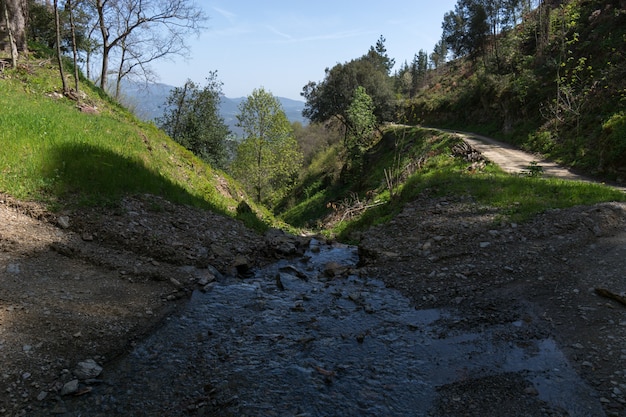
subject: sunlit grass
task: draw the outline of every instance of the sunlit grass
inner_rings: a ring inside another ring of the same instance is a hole
[[[372,152],[362,181],[365,185],[361,191],[361,198],[367,190],[375,190],[377,201],[385,204],[376,205],[355,218],[340,222],[324,233],[349,241],[353,233],[390,220],[408,203],[424,195],[431,197],[467,197],[478,206],[496,208],[498,221],[523,222],[546,210],[611,201],[626,201],[626,193],[600,184],[521,175],[511,175],[490,164],[480,170],[469,169],[470,163],[458,157],[453,157],[451,149],[460,140],[451,135],[430,130],[414,128],[396,130],[394,147],[389,141],[394,138],[387,137],[388,142]],[[324,210],[328,202],[339,201],[355,190],[336,184],[312,196],[285,213],[283,218],[293,224],[314,224],[311,219],[321,220],[330,210]],[[383,170],[388,169],[395,163],[401,167],[406,167],[411,158],[415,158],[427,156],[425,164],[395,189],[393,198],[384,181]],[[320,176],[320,172],[312,172],[313,176]]]
[[[30,64],[17,70],[4,72],[0,84],[0,191],[24,200],[44,201],[54,208],[72,205],[115,205],[123,195],[149,193],[163,196],[172,201],[202,207],[233,216],[238,202],[231,196],[218,191],[217,177],[226,182],[233,195],[242,195],[240,187],[226,175],[215,170],[169,138],[152,124],[141,122],[89,83],[80,86],[88,93],[82,102],[98,110],[96,115],[80,112],[75,102],[66,98],[55,98],[50,94],[60,86],[52,66]]]

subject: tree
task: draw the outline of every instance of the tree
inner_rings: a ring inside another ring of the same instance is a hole
[[[435,69],[439,68],[441,65],[445,64],[448,53],[448,47],[445,38],[442,38],[435,46],[433,51],[430,56],[430,60],[432,65]]]
[[[157,124],[173,139],[215,167],[224,168],[227,154],[226,139],[230,132],[219,112],[219,105],[222,93],[221,91],[222,83],[217,80],[217,72],[213,71],[207,78],[207,84],[201,88],[189,79],[182,87],[173,88],[168,97],[164,114],[161,118],[157,119]]]
[[[374,113],[379,123],[391,120],[392,116],[394,98],[391,79],[384,68],[374,62],[366,56],[356,59],[344,64],[337,64],[331,69],[326,69],[326,75],[324,80],[318,83],[310,82],[303,88],[302,96],[307,100],[302,114],[313,122],[324,123],[332,118],[336,118],[347,127],[346,123],[347,117],[346,112],[353,99],[355,90],[360,86],[364,87],[374,102]]]
[[[106,91],[109,72],[109,60],[116,49],[120,48],[118,68],[116,72],[118,85],[122,78],[130,73],[129,67],[134,68],[139,67],[145,74],[149,73],[146,65],[154,61],[171,55],[178,54],[184,55],[187,50],[185,37],[192,33],[199,33],[202,24],[206,19],[204,13],[190,0],[96,0],[95,4],[98,18],[98,25],[102,39],[101,50],[102,67],[100,77],[100,87]]]
[[[64,71],[63,60],[61,49],[61,26],[58,5],[58,0],[54,0],[53,6],[54,10],[55,21],[56,45],[56,49],[57,61],[60,74],[60,77],[62,81],[62,86],[63,94],[67,94],[69,90],[68,89]]]
[[[354,93],[352,101],[348,108],[346,113],[348,129],[348,133],[344,143],[347,154],[347,165],[351,165],[360,174],[363,167],[363,157],[365,153],[373,144],[374,134],[377,127],[376,118],[374,114],[374,106],[372,98],[367,93],[364,87],[358,86]]]
[[[395,64],[395,59],[390,58],[387,53],[385,45],[386,39],[381,35],[377,41],[375,46],[370,47],[370,49],[364,58],[368,59],[378,68],[388,74],[390,73]]]
[[[238,124],[244,131],[244,138],[237,150],[237,155],[232,165],[233,175],[242,182],[258,203],[267,202],[277,197],[288,188],[301,167],[303,157],[299,149],[290,124],[279,101],[270,93],[258,88],[239,105],[240,112],[237,116]]]
[[[26,27],[28,7],[28,0],[0,0],[0,24],[5,21],[6,25],[6,36],[8,39],[8,47],[11,54],[12,64],[14,68],[17,64],[17,60],[20,54],[28,50],[27,46]]]

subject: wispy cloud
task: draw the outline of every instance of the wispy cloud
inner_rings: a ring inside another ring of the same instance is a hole
[[[286,33],[280,31],[274,27],[270,25],[267,26],[267,30],[268,29],[273,33],[279,36],[288,40],[292,40],[293,38],[292,36]]]
[[[296,37],[274,30],[270,28],[270,30],[283,38],[282,40],[278,40],[274,42],[287,43],[301,43],[323,41],[331,41],[366,36],[370,36],[373,32],[372,31],[360,30],[343,31],[330,33],[318,34],[307,36]]]
[[[235,19],[237,16],[236,14],[227,10],[215,6],[211,8],[217,13],[225,18],[232,23]]]

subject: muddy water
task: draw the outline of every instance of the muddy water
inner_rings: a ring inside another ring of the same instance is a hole
[[[571,416],[600,416],[604,414],[592,390],[582,382],[552,339],[532,338],[522,343],[516,342],[527,325],[524,321],[485,326],[477,333],[451,329],[445,324],[457,322],[459,312],[452,310],[416,310],[401,294],[388,288],[378,279],[359,277],[328,278],[319,271],[330,261],[353,266],[358,260],[353,247],[330,246],[313,241],[307,261],[280,262],[248,279],[227,279],[215,284],[210,292],[195,294],[184,313],[171,319],[165,327],[144,342],[112,369],[106,369],[103,382],[88,396],[65,402],[68,415],[147,415],[280,416],[427,416],[439,396],[439,387],[465,380],[518,372],[533,388],[533,394],[549,408]]]

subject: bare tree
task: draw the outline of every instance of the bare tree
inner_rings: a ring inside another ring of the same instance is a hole
[[[109,60],[119,47],[117,77],[118,83],[135,68],[140,67],[146,75],[147,64],[155,60],[176,54],[183,55],[187,53],[185,38],[191,34],[197,34],[202,28],[202,23],[207,19],[203,11],[190,0],[95,0],[98,19],[98,24],[102,39],[102,67],[100,77],[100,87],[106,90],[109,73]]]

